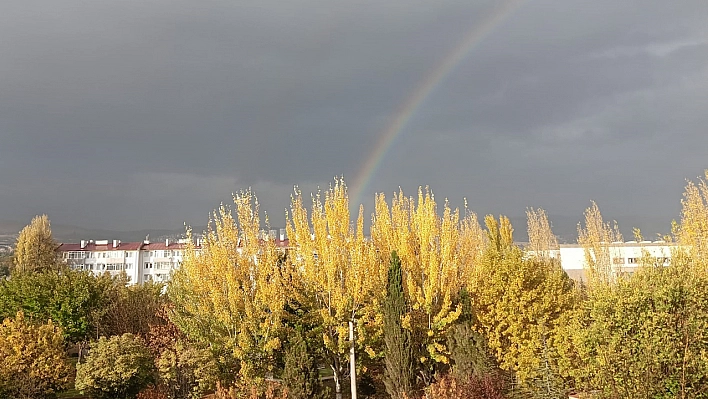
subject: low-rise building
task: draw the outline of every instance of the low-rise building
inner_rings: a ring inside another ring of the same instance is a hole
[[[90,271],[94,273],[102,273],[106,272],[115,275],[125,272],[131,284],[138,284],[148,281],[154,281],[163,282],[169,279],[171,271],[180,266],[188,244],[188,240],[178,240],[172,243],[168,238],[165,242],[153,243],[147,240],[143,242],[128,242],[124,243],[119,240],[83,240],[79,243],[61,243],[57,249],[58,257],[74,269]],[[199,250],[199,244],[195,248]]]
[[[632,274],[640,264],[643,257],[647,257],[652,260],[655,264],[662,265],[669,265],[672,255],[672,251],[677,248],[675,244],[662,241],[629,241],[625,242],[616,242],[605,245],[615,274]],[[559,259],[562,267],[570,277],[576,280],[583,280],[587,282],[585,250],[580,244],[561,244],[557,250],[551,250],[551,257]]]
[[[173,240],[167,239],[163,242],[151,242],[147,240],[140,242],[122,242],[118,240],[82,240],[78,243],[61,243],[57,250],[57,256],[71,267],[78,270],[86,270],[96,274],[107,273],[115,275],[125,272],[129,279],[129,284],[140,284],[148,281],[165,282],[170,279],[172,271],[180,267],[189,243],[188,239]],[[272,241],[279,250],[286,251],[289,246],[289,241],[286,237],[285,229],[260,232],[263,240]],[[201,249],[200,240],[197,240],[194,248],[198,253]]]

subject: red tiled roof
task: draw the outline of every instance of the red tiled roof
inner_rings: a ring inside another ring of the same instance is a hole
[[[97,245],[94,243],[87,243],[83,249],[80,243],[64,243],[60,244],[57,250],[62,252],[71,251],[101,251],[124,250],[175,250],[186,249],[188,244],[184,243],[171,242],[168,247],[164,242],[155,242],[147,244],[140,242],[133,242],[119,243],[117,247],[113,247],[112,242],[110,242],[106,245]],[[275,241],[275,245],[280,248],[285,248],[289,247],[289,240],[287,239],[282,241],[278,240]],[[196,244],[195,248],[200,248],[200,246]],[[239,247],[243,244],[239,242]]]
[[[64,243],[60,244],[57,250],[62,252],[71,251],[108,251],[121,250],[125,251],[134,250],[139,250],[143,244],[142,242],[132,242],[118,243],[117,247],[113,248],[112,242],[107,245],[97,245],[94,243],[87,243],[83,249],[80,243]]]
[[[188,244],[178,243],[170,243],[168,247],[164,242],[157,242],[155,243],[145,244],[142,249],[145,250],[176,250],[188,248],[187,247]]]

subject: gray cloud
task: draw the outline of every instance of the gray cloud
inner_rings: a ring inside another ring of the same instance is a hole
[[[230,192],[253,186],[275,226],[284,224],[283,212],[295,183],[313,191],[340,174],[352,182],[401,105],[474,27],[491,14],[499,2],[427,1],[348,2],[311,0],[301,2],[165,1],[50,2],[37,0],[6,4],[0,14],[0,192],[0,219],[23,220],[46,211],[56,223],[119,229],[156,228],[205,223],[210,209],[230,200]],[[438,196],[459,205],[465,196],[476,211],[521,215],[526,206],[542,206],[552,214],[580,217],[592,198],[613,217],[640,220],[644,214],[666,224],[677,215],[684,179],[698,176],[705,167],[708,69],[708,6],[704,1],[569,1],[529,0],[499,23],[433,90],[399,135],[364,194],[364,204],[371,209],[373,191],[393,192],[401,185],[412,195],[419,185],[430,185]]]

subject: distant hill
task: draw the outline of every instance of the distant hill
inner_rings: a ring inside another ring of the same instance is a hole
[[[76,243],[83,239],[87,239],[100,240],[104,239],[111,240],[115,239],[127,242],[143,241],[148,234],[150,239],[154,241],[167,237],[179,237],[185,234],[185,229],[150,229],[130,231],[119,231],[100,229],[88,229],[71,225],[52,224],[52,233],[56,241],[61,242],[71,242]],[[11,221],[0,221],[0,236],[9,236],[16,237],[19,232],[27,224]],[[193,231],[198,232],[202,232],[206,227],[194,227]]]
[[[617,218],[619,227],[625,241],[634,239],[632,230],[636,227],[640,229],[645,239],[650,240],[655,240],[658,238],[657,234],[661,233],[662,235],[669,234],[671,229],[671,218],[628,216]],[[578,223],[583,220],[583,215],[573,216],[549,215],[549,219],[554,233],[561,244],[576,243],[578,235],[577,230]],[[528,241],[527,228],[527,222],[525,217],[509,217],[514,229],[514,237],[515,241],[522,242]],[[611,222],[614,220],[605,216],[607,222]],[[483,224],[483,219],[479,221]]]
[[[111,240],[116,239],[125,242],[143,241],[148,234],[153,242],[162,240],[167,237],[174,238],[183,236],[185,232],[184,228],[176,229],[149,229],[130,231],[120,231],[101,229],[89,229],[71,225],[52,224],[52,231],[56,240],[60,242],[78,242],[83,239],[100,240],[104,239]],[[632,240],[632,228],[639,227],[647,240],[657,240],[657,233],[666,234],[670,233],[671,218],[629,216],[617,218],[620,228],[625,240]],[[577,243],[577,224],[583,219],[582,215],[574,216],[548,215],[554,233],[558,238],[560,243]],[[10,242],[14,243],[14,238],[26,224],[13,221],[0,221],[0,244]],[[526,216],[510,217],[514,232],[514,239],[518,242],[528,242]],[[206,230],[206,226],[195,226],[192,230],[196,233],[200,233]],[[479,222],[483,224],[482,217]],[[606,217],[611,221],[611,217]]]

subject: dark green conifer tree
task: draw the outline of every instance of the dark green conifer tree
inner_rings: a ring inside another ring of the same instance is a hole
[[[301,326],[297,326],[292,337],[289,341],[285,356],[285,366],[282,378],[284,386],[288,393],[288,398],[297,399],[323,399],[329,397],[329,390],[324,387],[319,378],[319,373],[316,360],[312,354],[306,338]]]
[[[467,381],[473,377],[480,377],[490,371],[491,367],[490,357],[487,351],[486,340],[484,336],[474,329],[475,319],[471,303],[470,295],[464,286],[460,291],[460,302],[462,306],[462,313],[456,324],[451,328],[447,338],[447,345],[450,351],[450,357],[452,361],[452,371],[454,376],[461,381]]]
[[[397,254],[394,250],[391,254],[391,259],[388,274],[387,295],[383,305],[384,322],[385,360],[385,372],[384,381],[387,391],[392,398],[399,399],[411,396],[413,373],[413,362],[411,332],[403,327],[402,318],[406,313],[406,301],[403,290],[401,264]]]

